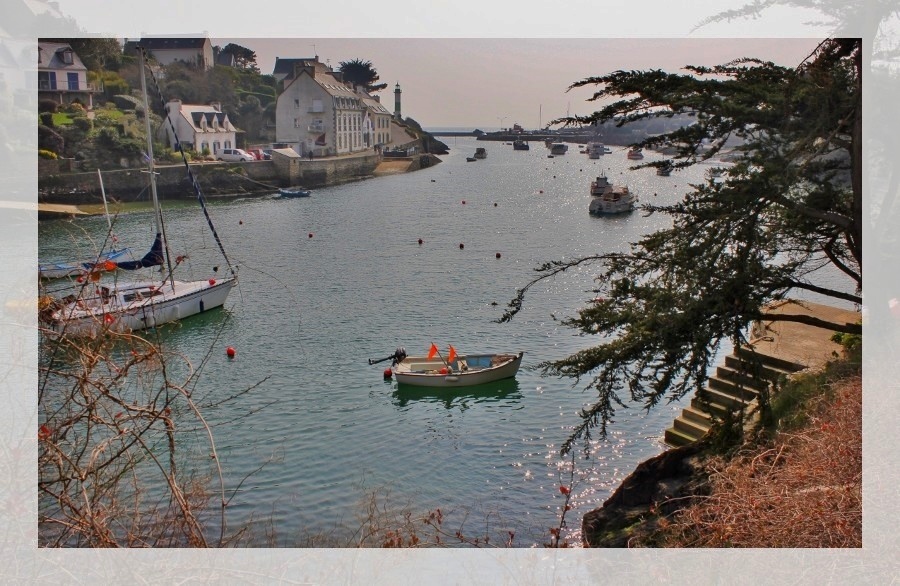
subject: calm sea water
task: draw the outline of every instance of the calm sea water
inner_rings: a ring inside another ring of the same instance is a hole
[[[588,215],[590,180],[604,170],[613,183],[625,183],[645,201],[673,202],[703,177],[706,165],[660,178],[651,170],[630,171],[624,148],[593,161],[571,144],[568,154],[550,159],[542,142],[523,152],[502,143],[447,138],[451,152],[434,168],[317,190],[310,199],[230,198],[212,202],[211,213],[231,259],[240,265],[240,280],[224,309],[197,316],[164,333],[165,345],[197,365],[213,349],[194,394],[214,401],[260,383],[237,401],[207,409],[229,490],[238,489],[228,509],[232,529],[253,518],[269,526],[279,546],[299,545],[310,535],[330,535],[338,545],[359,528],[360,503],[373,491],[388,507],[407,507],[417,514],[441,507],[447,526],[471,536],[515,534],[516,546],[546,543],[564,502],[558,485],[570,483],[569,458],[560,458],[558,449],[595,395],[567,379],[543,378],[531,368],[540,361],[560,358],[598,342],[559,325],[554,318],[569,316],[595,296],[591,291],[599,267],[583,267],[533,288],[521,313],[509,324],[494,323],[517,289],[534,277],[533,268],[546,261],[619,250],[670,220],[641,213],[605,218]],[[606,441],[592,441],[590,457],[576,456],[572,510],[565,515],[571,532],[578,530],[582,514],[602,503],[637,463],[661,451],[660,437],[682,406],[665,404],[647,415],[637,406],[618,416]],[[402,391],[381,375],[388,363],[369,365],[366,359],[386,357],[401,345],[411,354],[424,354],[433,341],[445,352],[451,343],[459,352],[525,351],[523,366],[516,379],[471,391]],[[197,205],[167,204],[167,227],[174,254],[189,253],[189,267],[204,272],[214,264],[223,265]],[[66,258],[90,236],[105,232],[104,218],[40,223],[40,258]],[[114,228],[121,242],[143,252],[152,240],[150,211],[120,215]],[[472,163],[464,161],[479,145],[487,148],[489,158]],[[198,468],[205,470],[208,453],[197,453]],[[237,349],[235,360],[226,358],[225,346]],[[258,530],[255,545],[268,544]]]

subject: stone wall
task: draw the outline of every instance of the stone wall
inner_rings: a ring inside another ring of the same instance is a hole
[[[309,188],[316,188],[371,177],[381,159],[381,155],[373,154],[308,160],[290,160],[288,165],[280,168],[272,161],[258,161],[242,163],[191,163],[191,169],[205,196],[243,195],[272,193],[279,187],[299,185]],[[52,203],[100,203],[102,199],[97,173],[93,170],[89,172],[67,173],[38,173],[39,202]],[[147,174],[140,169],[102,170],[103,183],[108,197],[121,202],[149,199]],[[157,184],[160,195],[168,198],[194,198],[195,194],[183,164],[158,166]]]

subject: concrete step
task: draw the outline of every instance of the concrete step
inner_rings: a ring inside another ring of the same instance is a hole
[[[735,370],[747,373],[769,381],[778,381],[783,377],[787,377],[797,371],[781,368],[752,361],[746,360],[734,355],[728,355],[725,359],[725,366]]]
[[[702,409],[698,409],[691,405],[683,409],[681,416],[688,420],[704,425],[708,428],[713,424],[713,417],[708,413]]]
[[[767,380],[753,376],[749,373],[745,372],[726,366],[721,366],[716,368],[716,377],[741,386],[759,391],[769,388],[769,383]]]
[[[774,356],[753,351],[745,346],[740,346],[734,349],[733,354],[739,358],[749,361],[757,361],[764,365],[793,372],[804,369],[804,365],[795,363],[791,361]]]
[[[695,438],[681,432],[672,427],[666,430],[664,436],[664,443],[671,447],[679,447],[695,442]]]
[[[731,409],[727,406],[712,402],[707,402],[696,395],[691,399],[690,407],[696,411],[708,414],[712,420],[717,421],[723,420]]]
[[[697,439],[703,437],[709,430],[709,426],[686,418],[682,415],[675,418],[673,425],[674,429]]]
[[[708,387],[698,392],[698,395],[701,400],[705,400],[712,404],[720,405],[727,408],[740,410],[739,409],[749,406],[750,400],[742,400],[737,396]]]
[[[717,377],[711,377],[707,382],[707,387],[710,389],[743,401],[748,402],[755,400],[758,394],[757,390],[728,380]]]

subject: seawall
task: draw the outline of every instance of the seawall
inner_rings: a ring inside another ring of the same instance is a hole
[[[291,160],[290,166],[280,165],[273,161],[254,161],[241,163],[207,162],[190,163],[190,167],[205,196],[243,195],[271,193],[280,186],[301,185],[308,188],[318,188],[372,177],[382,159],[381,155],[373,153],[308,160]],[[97,203],[103,201],[96,170],[85,172],[60,172],[56,161],[41,161],[38,174],[39,202],[64,204]],[[146,172],[138,169],[101,170],[104,187],[108,197],[120,201],[133,201],[146,199],[148,181]],[[187,175],[184,164],[156,166],[158,188],[169,199],[194,198],[195,194]]]

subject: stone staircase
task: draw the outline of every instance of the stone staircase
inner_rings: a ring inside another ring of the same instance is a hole
[[[716,421],[721,421],[731,412],[749,414],[755,408],[759,392],[767,389],[772,390],[780,387],[789,375],[805,368],[805,366],[782,358],[754,352],[746,347],[739,347],[725,359],[724,365],[717,367],[716,373],[707,380],[707,385],[693,397],[690,403],[674,421],[673,426],[665,430],[664,443],[671,447],[679,447],[693,442],[703,437]]]

